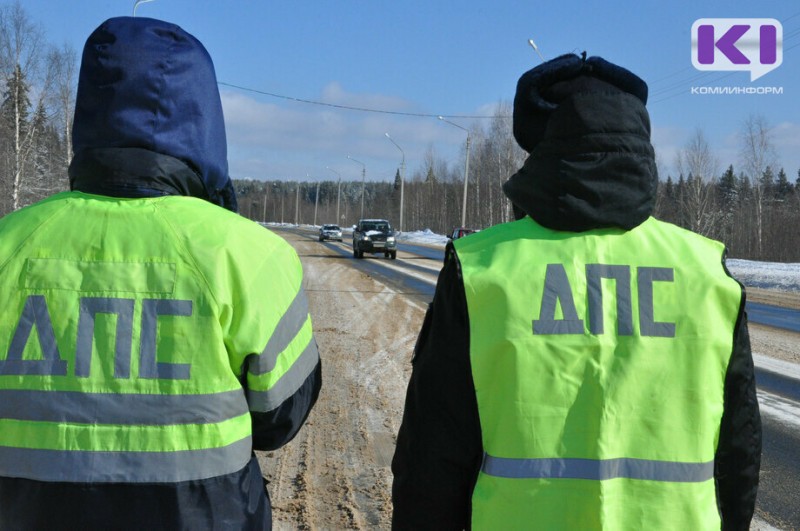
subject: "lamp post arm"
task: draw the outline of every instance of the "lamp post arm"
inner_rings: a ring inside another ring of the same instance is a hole
[[[457,124],[445,119],[443,116],[438,116],[438,119],[462,130],[467,133],[466,144],[466,158],[465,162],[464,185],[462,208],[462,213],[461,226],[466,227],[467,192],[468,188],[469,162],[470,145],[471,139],[469,130]]]
[[[401,172],[400,203],[399,222],[398,229],[401,233],[404,227],[403,223],[404,219],[404,189],[405,171],[406,167],[405,162],[405,156],[404,152],[400,146],[392,139],[388,132],[384,134],[400,151],[402,156],[401,163]]]
[[[325,168],[329,170],[334,173],[338,176],[337,195],[336,223],[339,224],[341,223],[340,216],[340,207],[341,185],[341,174],[337,171],[329,167]]]
[[[364,214],[364,208],[365,186],[365,181],[366,167],[364,163],[348,155],[347,158],[361,165],[362,165],[362,183],[361,206],[361,217],[363,220]]]

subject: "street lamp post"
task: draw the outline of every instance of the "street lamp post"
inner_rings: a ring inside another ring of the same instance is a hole
[[[317,181],[316,184],[315,199],[314,220],[314,226],[318,225],[317,224],[317,211],[318,207],[319,187],[319,181]]]
[[[362,183],[361,206],[361,220],[364,216],[364,207],[365,185],[365,179],[366,167],[364,163],[348,155],[347,158],[357,163],[362,165]]]
[[[300,188],[300,184],[298,181],[296,191],[295,219],[295,225],[299,225],[299,206]]]
[[[340,205],[341,183],[341,174],[337,171],[331,168],[326,166],[326,168],[334,173],[338,175],[337,197],[336,222],[337,224],[341,223],[340,217]]]
[[[464,185],[463,197],[462,212],[461,226],[466,228],[466,215],[467,201],[468,179],[469,161],[470,143],[471,139],[469,130],[459,125],[447,120],[442,116],[438,116],[438,119],[451,125],[463,130],[467,133],[466,142],[466,158],[465,162]]]
[[[405,167],[405,158],[404,151],[400,147],[391,137],[387,131],[385,135],[401,152],[402,157],[401,164],[401,176],[400,201],[400,205],[399,222],[398,229],[401,233],[403,230],[403,224],[404,202],[404,189]]]

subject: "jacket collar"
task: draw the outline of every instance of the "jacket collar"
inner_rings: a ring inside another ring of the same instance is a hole
[[[74,157],[69,168],[70,185],[72,190],[101,195],[132,198],[155,197],[170,195],[181,195],[209,199],[201,178],[188,165],[176,158],[139,148],[97,148],[83,150]]]

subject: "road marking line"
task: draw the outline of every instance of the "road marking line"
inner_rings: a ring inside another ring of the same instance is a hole
[[[762,391],[757,391],[758,402],[761,413],[774,419],[786,426],[793,429],[800,428],[800,405],[785,398]]]
[[[434,272],[432,271],[430,275],[425,275],[416,271],[402,267],[386,261],[376,261],[370,262],[380,266],[388,268],[426,283],[435,286],[438,278],[438,271]]]
[[[800,365],[793,363],[773,358],[757,353],[753,353],[753,359],[756,366],[763,369],[791,378],[795,380],[800,380]]]

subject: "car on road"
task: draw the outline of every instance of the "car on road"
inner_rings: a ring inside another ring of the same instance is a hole
[[[448,240],[451,241],[480,231],[478,229],[462,227],[458,227],[453,229],[448,237]]]
[[[353,228],[353,256],[356,258],[363,258],[364,253],[369,253],[374,254],[383,253],[386,258],[396,259],[396,241],[394,232],[388,220],[384,219],[361,219]]]
[[[321,242],[327,240],[333,240],[341,242],[342,240],[342,229],[338,225],[332,224],[325,224],[320,227],[319,233],[319,241]]]

